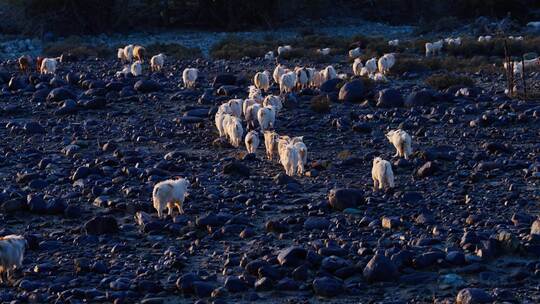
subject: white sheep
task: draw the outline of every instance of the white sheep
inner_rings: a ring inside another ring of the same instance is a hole
[[[131,73],[130,67],[131,66],[127,65],[120,71],[116,72],[116,77],[119,77],[123,75],[124,77],[128,77],[126,76]]]
[[[263,106],[273,106],[276,111],[276,115],[277,114],[281,111],[282,107],[283,107],[282,102],[280,97],[275,95],[269,95],[265,97],[263,101]]]
[[[277,147],[278,155],[281,161],[283,155],[285,151],[285,146],[290,143],[291,139],[290,137],[285,135],[286,136],[279,136],[277,139]]]
[[[295,70],[297,82],[297,86],[301,89],[308,87],[309,83],[309,72],[306,68],[300,67],[296,67]]]
[[[377,71],[378,67],[377,58],[374,57],[366,61],[365,66],[364,66],[366,69],[368,73],[368,75],[372,75],[373,74]]]
[[[385,75],[388,73],[395,63],[396,61],[394,54],[384,54],[378,61],[378,68],[379,72]]]
[[[392,130],[387,133],[386,136],[389,141],[396,149],[396,153],[393,157],[403,157],[408,160],[411,154],[412,154],[412,150],[411,146],[412,142],[411,136],[405,131],[401,129]]]
[[[258,132],[254,131],[251,131],[246,134],[245,141],[246,148],[249,154],[250,153],[256,153],[256,151],[260,143]]]
[[[260,108],[257,113],[257,119],[262,132],[270,128],[274,128],[275,124],[276,113],[276,109],[272,106],[266,106],[261,108]]]
[[[290,142],[294,145],[298,152],[298,174],[300,175],[304,174],[305,167],[307,163],[307,147],[304,143],[303,141],[303,137],[302,136],[300,137],[296,137],[292,138]]]
[[[484,36],[479,36],[478,38],[478,42],[490,42],[492,40],[492,36],[488,35]]]
[[[231,144],[232,145],[237,148],[240,146],[241,140],[243,136],[243,132],[244,132],[241,122],[241,120],[237,117],[230,115],[225,115],[224,122],[224,128],[226,136]]]
[[[255,103],[247,107],[245,114],[245,118],[247,125],[252,127],[255,128],[256,126],[256,122],[258,122],[258,114],[259,110],[263,107],[259,104]]]
[[[142,65],[140,61],[136,61],[132,63],[131,68],[130,70],[132,75],[136,77],[142,75]]]
[[[183,70],[182,77],[184,84],[184,86],[187,88],[192,88],[195,86],[197,78],[198,78],[198,69],[194,68],[187,68]]]
[[[225,136],[224,121],[225,115],[231,115],[226,113],[220,112],[218,111],[215,115],[215,123],[217,130],[218,128],[219,137],[221,137]]]
[[[361,56],[361,51],[360,47],[359,47],[349,50],[349,57],[352,58],[357,58]]]
[[[57,58],[44,58],[41,63],[40,72],[42,74],[55,74],[57,67],[58,63]]]
[[[175,206],[178,210],[179,214],[183,214],[183,204],[185,199],[188,195],[188,189],[190,185],[189,180],[182,178],[173,180],[173,179],[163,181],[158,183],[154,186],[152,195],[153,199],[153,206],[157,211],[159,218],[163,218],[166,215],[162,212],[167,208],[168,210],[168,215],[172,216]]]
[[[372,172],[372,177],[374,185],[375,190],[379,189],[390,188],[394,188],[394,176],[390,162],[386,161],[379,157],[375,157],[373,161]]]
[[[267,60],[274,60],[275,58],[274,52],[272,51],[270,51],[266,53],[264,57],[266,61]]]
[[[317,49],[317,53],[322,54],[320,55],[326,56],[330,54],[331,50],[330,48],[323,48],[321,49]]]
[[[522,41],[524,40],[523,36],[509,36],[508,39],[511,40],[518,41]]]
[[[165,59],[166,59],[166,55],[162,53],[159,54],[154,56],[152,56],[150,62],[152,72],[153,71],[161,71],[164,65]]]
[[[228,102],[221,104],[218,108],[218,112],[221,113],[232,115],[233,115],[233,111],[229,103]]]
[[[278,64],[275,68],[273,72],[273,79],[276,84],[279,84],[281,79],[281,77],[284,73],[285,75],[285,68],[280,64]]]
[[[267,74],[262,72],[257,72],[259,73],[256,73],[253,80],[255,87],[261,90],[267,91],[268,90],[270,86],[270,82],[269,78]]]
[[[243,112],[243,100],[241,99],[232,99],[228,101],[228,105],[229,105],[232,111],[232,115],[240,119]]]
[[[25,250],[27,246],[27,241],[23,236],[17,235],[7,235],[0,238],[0,283],[7,283],[11,276],[14,269],[21,268],[24,257]]]
[[[248,98],[243,101],[242,108],[242,114],[245,116],[243,117],[247,117],[248,109],[249,107],[258,102],[254,99]]]
[[[361,68],[362,70],[363,66],[362,62],[360,58],[356,58],[353,63],[352,67],[353,71],[353,74],[356,76],[360,76]]]
[[[322,72],[323,82],[332,79],[337,78],[337,73],[333,66],[330,65],[321,71]]]
[[[296,73],[292,72],[289,72],[282,75],[279,82],[280,88],[280,93],[291,93],[296,85],[297,79]]]
[[[391,46],[399,46],[399,42],[400,43],[399,39],[396,39],[388,41],[388,45]]]
[[[263,135],[264,135],[265,146],[267,158],[272,161],[277,150],[278,134],[274,131],[264,131]]]
[[[283,148],[282,153],[281,151],[280,159],[281,163],[284,168],[287,175],[289,176],[293,176],[298,172],[299,152],[297,148],[291,143],[287,143]]]
[[[536,58],[522,61],[514,61],[513,64],[513,71],[515,75],[521,75],[523,72],[523,67],[524,65],[526,70],[534,68],[540,68],[540,56]],[[507,68],[507,64],[505,62],[504,65],[505,69]]]
[[[134,45],[130,44],[130,45],[125,46],[123,50],[124,50],[124,57],[127,62],[132,62],[133,58],[133,53]]]
[[[445,38],[444,41],[447,45],[452,46],[450,45],[459,46],[462,44],[462,40],[461,37],[456,37],[458,38]]]

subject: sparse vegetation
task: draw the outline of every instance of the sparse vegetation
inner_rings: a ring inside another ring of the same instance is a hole
[[[474,81],[468,77],[451,74],[434,74],[425,79],[425,83],[435,89],[442,90],[446,89],[452,86],[460,85],[462,86],[469,87],[474,85]]]
[[[163,53],[171,58],[182,60],[180,59],[190,59],[200,57],[202,56],[202,51],[198,48],[189,48],[184,46],[180,44],[173,43],[169,44],[155,43],[157,44],[151,44],[146,47],[147,51],[150,56],[155,55],[159,53]]]
[[[80,59],[85,59],[94,57],[98,57],[102,58],[111,56],[113,53],[111,49],[105,45],[91,45],[84,42],[81,37],[75,36],[71,36],[61,41],[45,45],[44,48],[44,53],[46,56],[57,57],[63,54],[70,54]]]

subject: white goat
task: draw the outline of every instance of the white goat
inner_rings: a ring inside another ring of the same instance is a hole
[[[232,115],[240,119],[243,111],[243,100],[241,99],[232,99],[227,102],[230,107],[232,111]]]
[[[276,109],[272,106],[266,106],[261,108],[260,108],[257,113],[257,119],[262,132],[270,128],[274,128],[275,124],[276,113]]]
[[[134,45],[130,44],[130,45],[125,46],[123,50],[124,50],[124,57],[127,62],[132,62],[133,58],[133,53]]]
[[[277,150],[278,134],[274,131],[264,131],[264,137],[266,153],[268,159],[272,161]]]
[[[179,214],[183,214],[183,203],[185,199],[188,195],[188,189],[190,185],[189,180],[182,178],[178,178],[180,179],[172,180],[172,179],[163,181],[158,183],[154,186],[153,193],[153,207],[157,210],[159,219],[165,217],[163,212],[167,207],[168,211],[168,215],[172,216],[175,206],[178,210]]]
[[[11,276],[14,269],[21,268],[27,243],[26,239],[22,236],[18,235],[8,235],[6,236],[0,237],[0,283],[7,283]]]
[[[281,99],[279,96],[273,95],[269,95],[265,97],[263,102],[263,106],[273,106],[276,111],[276,114],[278,114],[281,110],[283,106],[282,105]]]
[[[266,53],[264,57],[266,61],[267,60],[274,60],[275,58],[274,52],[272,51],[270,51]]]
[[[281,77],[284,73],[285,75],[285,68],[280,64],[278,64],[275,68],[273,72],[273,79],[276,84],[279,84],[281,79]]]
[[[166,59],[166,55],[162,53],[159,54],[154,56],[152,56],[150,62],[152,72],[153,71],[161,71],[164,65],[165,59]]]
[[[369,75],[375,74],[374,73],[377,71],[378,67],[377,58],[374,57],[366,61],[365,66],[364,66],[366,69]]]
[[[352,67],[353,71],[353,74],[356,76],[360,76],[361,68],[362,70],[363,66],[362,62],[360,58],[356,58],[353,63]]]
[[[58,63],[57,58],[44,58],[42,61],[40,69],[40,73],[43,74],[55,74],[57,67]]]
[[[492,36],[488,35],[484,36],[479,36],[478,38],[478,42],[490,42],[492,40]]]
[[[379,189],[390,188],[394,188],[394,176],[390,162],[386,161],[379,157],[375,157],[373,161],[372,172],[372,177],[374,185],[375,190]]]
[[[425,44],[426,57],[438,55],[442,49],[443,45],[443,41],[441,40],[431,43],[429,42]]]
[[[289,45],[284,45],[286,46],[279,46],[277,50],[278,56],[280,56],[286,53],[291,51],[292,49],[293,48]]]
[[[281,76],[279,83],[280,87],[280,93],[288,93],[292,92],[296,84],[297,80],[297,78],[296,73],[293,72],[289,72],[282,75]]]
[[[118,48],[117,53],[117,57],[123,64],[127,62],[127,59],[125,55],[124,48]]]
[[[405,131],[401,129],[392,130],[387,133],[386,136],[389,141],[396,149],[396,153],[393,157],[404,157],[405,159],[409,159],[409,157],[412,153],[412,147],[411,149],[412,140],[410,135]]]
[[[184,86],[187,88],[192,88],[195,86],[197,78],[198,78],[198,69],[194,68],[187,68],[183,70],[182,77],[184,84]]]
[[[266,91],[268,90],[270,86],[270,82],[269,78],[267,74],[262,72],[257,72],[259,73],[256,73],[253,80],[254,84],[258,89]]]
[[[298,152],[298,174],[300,175],[304,174],[304,170],[307,163],[307,147],[304,143],[303,141],[303,137],[295,137],[291,139],[291,142],[297,150]]]
[[[259,103],[261,103],[264,98],[263,97],[261,90],[256,87],[257,86],[252,85],[250,86],[249,87],[248,94],[248,98],[256,101]]]
[[[252,127],[255,128],[256,126],[255,122],[258,122],[258,115],[259,111],[262,107],[259,103],[254,103],[247,107],[245,114],[245,118],[247,125]]]
[[[317,52],[318,53],[324,56],[326,56],[330,54],[331,50],[330,48],[321,48],[323,49],[318,49]]]
[[[379,72],[385,75],[388,73],[395,63],[396,61],[394,54],[385,54],[385,55],[378,59],[378,68]]]
[[[131,73],[132,75],[137,77],[142,75],[142,65],[140,61],[136,61],[132,63],[131,68]]]
[[[256,151],[260,143],[258,132],[254,131],[251,131],[246,134],[245,141],[246,148],[249,154],[250,153],[256,153]]]
[[[293,143],[287,143],[283,148],[283,149],[280,155],[280,159],[281,163],[284,168],[287,175],[289,176],[293,176],[298,172],[299,152],[297,148],[295,147]]]
[[[323,82],[332,79],[337,78],[337,73],[333,66],[330,65],[321,71],[322,72]]]
[[[301,89],[308,87],[309,83],[309,72],[306,68],[300,67],[296,67],[295,70],[297,80],[296,85]]]
[[[241,122],[241,120],[237,117],[230,115],[226,115],[224,119],[224,127],[226,136],[231,144],[232,145],[237,148],[240,146],[241,140],[243,136],[243,132],[244,132]]]
[[[357,58],[361,56],[361,51],[360,47],[359,47],[349,50],[349,57],[352,58]]]
[[[400,43],[399,39],[396,39],[388,41],[388,45],[391,46],[399,46],[399,42]]]
[[[119,77],[123,75],[124,77],[128,77],[126,76],[131,73],[130,67],[131,66],[127,65],[120,71],[116,72],[116,77]]]

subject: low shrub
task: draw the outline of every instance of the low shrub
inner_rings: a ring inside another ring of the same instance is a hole
[[[199,57],[202,57],[202,51],[198,48],[189,48],[177,43],[164,44],[160,43],[157,43],[146,46],[147,53],[151,56],[161,53],[163,53],[169,57],[174,58],[179,60],[186,59],[191,59]]]
[[[459,85],[469,87],[474,85],[474,81],[468,77],[451,74],[434,74],[425,79],[425,83],[435,89],[439,90],[443,90],[452,86]]]

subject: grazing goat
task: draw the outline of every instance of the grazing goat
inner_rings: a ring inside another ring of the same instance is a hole
[[[321,48],[323,49],[318,49],[317,52],[318,53],[324,56],[326,56],[330,54],[331,50],[330,48]]]
[[[40,73],[41,73],[41,69],[42,63],[45,58],[40,56],[39,55],[36,59],[36,71]]]
[[[257,113],[257,119],[262,132],[270,128],[274,128],[276,115],[276,109],[272,106],[267,106],[260,108]]]
[[[132,62],[133,58],[133,55],[134,45],[130,44],[130,45],[125,46],[123,50],[124,50],[124,57],[127,62]]]
[[[140,61],[135,61],[131,66],[131,73],[132,75],[137,77],[142,75],[142,65]]]
[[[123,64],[127,62],[127,59],[125,53],[124,48],[118,48],[117,51],[117,57],[120,61]]]
[[[275,131],[264,131],[264,137],[266,153],[268,159],[272,161],[274,159],[274,155],[277,151],[278,135]]]
[[[195,87],[196,81],[198,77],[198,69],[194,68],[187,68],[183,70],[182,77],[183,81],[186,88],[191,88]]]
[[[479,36],[478,38],[478,42],[482,43],[483,42],[490,42],[492,40],[492,36],[488,35],[484,36]]]
[[[26,73],[30,71],[30,67],[32,63],[32,57],[31,57],[28,55],[24,55],[20,57],[19,57],[18,61],[19,69],[24,73]]]
[[[221,137],[225,136],[224,122],[225,116],[226,115],[230,115],[230,114],[218,111],[215,115],[215,123],[217,130],[218,128],[219,137]]]
[[[131,73],[130,66],[126,65],[121,71],[116,72],[116,77],[120,77],[122,74],[124,77],[128,77],[126,76]]]
[[[395,63],[396,61],[394,54],[385,54],[385,55],[378,59],[378,68],[379,72],[385,75],[388,73]]]
[[[151,69],[153,72],[157,71],[161,71],[164,65],[165,59],[166,59],[166,55],[162,53],[159,54],[154,56],[152,56],[150,61]]]
[[[353,63],[352,67],[353,71],[353,73],[355,76],[359,76],[361,75],[360,73],[363,66],[362,62],[360,58],[356,58]]]
[[[400,43],[399,39],[396,39],[388,41],[388,45],[391,46],[399,46],[399,42]]]
[[[276,84],[280,84],[281,77],[284,73],[285,75],[285,68],[280,64],[278,64],[275,68],[273,72],[273,79]]]
[[[260,90],[266,91],[269,89],[270,85],[270,81],[267,73],[259,72],[255,74],[253,82],[254,82],[255,87],[259,89]]]
[[[511,40],[518,41],[522,41],[524,40],[523,36],[509,36],[508,39]]]
[[[257,131],[251,131],[246,134],[245,141],[246,148],[249,154],[250,153],[256,153],[256,151],[260,143],[259,136]]]
[[[225,133],[231,144],[232,145],[237,148],[240,146],[241,140],[242,139],[244,130],[243,129],[240,118],[230,115],[226,115],[224,119],[224,127]]]
[[[144,62],[144,59],[146,55],[146,51],[145,48],[139,45],[135,45],[133,49],[133,56],[134,60],[139,61],[142,63]]]
[[[326,67],[326,68],[322,70],[323,82],[332,79],[337,78],[337,73],[333,66],[330,65]]]
[[[43,58],[41,65],[40,72],[42,74],[55,74],[57,67],[58,63],[57,58]]]
[[[304,170],[307,163],[307,147],[304,143],[303,141],[303,137],[294,137],[290,141],[298,151],[298,172],[299,176],[304,174]]]
[[[14,269],[21,268],[25,252],[27,245],[27,241],[23,236],[17,235],[9,235],[0,237],[0,283],[7,283],[11,277]]]
[[[157,211],[159,218],[163,218],[166,215],[162,212],[167,208],[168,210],[168,215],[172,216],[175,206],[178,210],[179,214],[183,214],[183,204],[185,199],[188,195],[188,189],[190,185],[189,180],[182,178],[178,178],[180,179],[172,180],[172,179],[163,181],[158,183],[154,186],[152,195],[153,199],[153,206]]]
[[[368,75],[370,75],[374,74],[377,70],[378,69],[377,58],[372,58],[368,60],[367,60],[364,67],[366,68]]]
[[[447,45],[452,46],[452,45],[456,46],[460,46],[462,43],[461,37],[456,37],[458,38],[445,38],[444,41]]]
[[[314,69],[313,68],[310,84],[312,88],[317,88],[321,86],[324,81],[322,71],[317,71]]]
[[[405,159],[409,159],[409,157],[412,153],[411,145],[412,141],[411,136],[405,131],[401,129],[392,130],[387,133],[386,136],[389,141],[396,149],[396,153],[393,157],[404,157]]]
[[[227,102],[232,111],[232,115],[240,119],[243,111],[243,100],[241,99],[232,99]]]
[[[263,107],[259,104],[255,103],[247,107],[245,114],[245,119],[248,126],[249,127],[255,128],[258,121],[258,114],[259,110]]]
[[[388,80],[385,75],[379,72],[377,72],[377,73],[369,75],[369,78],[376,82],[387,82]]]
[[[392,188],[394,187],[394,176],[390,162],[386,161],[379,157],[375,157],[373,161],[372,172],[372,177],[374,185],[374,189],[377,190],[377,189]]]
[[[261,90],[256,87],[257,86],[252,85],[250,86],[249,87],[248,94],[248,98],[256,101],[259,103],[261,103],[262,102],[264,98],[263,98]]]
[[[298,171],[299,153],[298,149],[294,145],[294,144],[290,142],[285,144],[282,149],[280,153],[280,159],[281,163],[284,168],[287,175],[290,176],[294,176]]]
[[[309,83],[309,72],[306,68],[300,67],[296,67],[295,70],[297,81],[297,83],[296,84],[299,89],[303,89],[308,87]]]
[[[266,53],[264,57],[266,61],[267,60],[274,60],[275,58],[274,52],[272,51],[270,51]]]
[[[247,98],[249,99],[245,99],[242,104],[242,114],[245,116],[243,117],[247,117],[248,109],[251,105],[258,103],[255,99]]]
[[[269,95],[265,97],[263,102],[263,106],[273,106],[276,111],[276,114],[278,114],[281,110],[283,106],[282,105],[281,99],[279,96],[273,95]]]
[[[279,82],[280,89],[280,93],[288,93],[292,92],[296,84],[297,80],[297,78],[296,73],[292,72],[289,72],[282,75]]]
[[[284,45],[286,46],[279,46],[277,50],[278,56],[284,55],[286,53],[291,51],[292,49],[293,48],[289,45]]]
[[[352,58],[357,58],[361,56],[361,51],[360,47],[359,47],[349,50],[349,57]]]
[[[425,44],[425,47],[426,57],[438,55],[442,49],[443,45],[443,41],[441,40],[431,43],[429,42]]]

